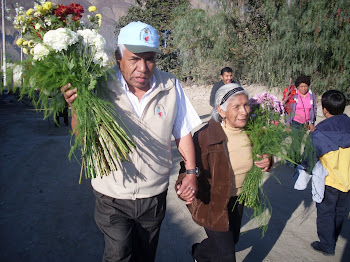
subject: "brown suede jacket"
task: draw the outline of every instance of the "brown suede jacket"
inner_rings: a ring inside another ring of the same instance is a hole
[[[195,133],[193,138],[195,146],[196,156],[196,164],[200,171],[198,179],[198,190],[196,198],[192,204],[188,205],[189,211],[191,212],[193,220],[198,224],[211,230],[224,232],[229,230],[229,225],[227,207],[231,192],[231,188],[232,170],[228,156],[228,151],[225,145],[226,136],[220,124],[213,119],[211,119],[208,124]],[[182,161],[179,178],[176,184],[180,183],[185,175],[185,168]]]

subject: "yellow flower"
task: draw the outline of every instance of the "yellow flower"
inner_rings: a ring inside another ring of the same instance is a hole
[[[31,41],[28,41],[28,46],[32,48],[35,46],[35,42],[33,40],[29,40]]]
[[[42,27],[41,26],[38,22],[35,26],[35,29],[38,30]]]
[[[26,15],[29,16],[33,13],[34,10],[31,8],[26,11]]]
[[[21,46],[25,40],[26,39],[20,38],[16,41],[16,45]]]
[[[21,16],[18,16],[17,20],[19,21],[23,21],[24,19],[24,15],[19,15]]]
[[[34,49],[33,47],[30,51],[30,54],[33,55],[34,55]]]
[[[22,52],[25,54],[28,54],[28,49],[26,48],[22,48]]]
[[[45,2],[43,5],[43,9],[46,10],[50,10],[52,6],[52,3],[50,2]]]
[[[43,6],[39,5],[36,5],[36,9],[40,12],[44,11],[43,10]]]
[[[96,6],[90,6],[88,9],[89,12],[96,12],[97,9]]]
[[[23,46],[27,46],[28,45],[28,41],[24,40],[22,43]]]
[[[102,23],[102,15],[100,14],[96,14],[97,19],[98,17],[98,23],[100,27]]]
[[[34,13],[34,17],[37,17],[43,14],[39,11],[38,11]]]

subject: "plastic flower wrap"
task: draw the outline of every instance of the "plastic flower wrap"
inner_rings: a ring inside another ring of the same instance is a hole
[[[73,3],[67,6],[63,5],[56,5],[50,2],[41,2],[41,6],[36,3],[34,7],[26,11],[20,7],[16,9],[17,15],[14,21],[15,27],[22,31],[22,38],[17,40],[16,44],[22,47],[28,54],[27,59],[22,64],[23,85],[20,89],[21,95],[27,95],[32,99],[34,106],[44,112],[44,118],[58,114],[64,110],[66,103],[61,92],[61,87],[69,83],[78,90],[78,96],[74,103],[74,112],[79,120],[74,130],[75,138],[69,153],[69,157],[75,156],[75,151],[80,148],[81,154],[81,170],[80,181],[83,173],[88,177],[104,176],[109,174],[117,169],[119,161],[128,160],[128,154],[135,146],[130,134],[115,111],[111,103],[101,99],[97,96],[95,90],[99,83],[107,79],[108,69],[108,57],[105,51],[105,40],[98,32],[100,17],[96,16],[90,17],[91,24],[89,28],[80,23],[84,10],[81,5]]]
[[[314,153],[313,148],[308,144],[310,140],[306,130],[302,129],[298,130],[289,131],[284,120],[284,108],[282,103],[275,96],[268,93],[263,93],[255,96],[250,99],[251,110],[250,117],[246,126],[245,130],[253,144],[252,153],[254,161],[260,160],[256,155],[267,154],[280,157],[283,161],[287,160],[297,165],[302,160],[301,155],[301,148],[293,148],[290,143],[294,138],[302,141],[306,146],[304,152],[306,152],[305,158],[311,158]],[[239,197],[238,201],[253,209],[254,211],[253,217],[260,219],[260,226],[264,235],[267,229],[267,223],[268,217],[263,217],[262,214],[267,208],[272,213],[271,205],[262,187],[263,183],[263,173],[261,169],[253,165],[253,168],[247,174],[242,189],[242,193]]]

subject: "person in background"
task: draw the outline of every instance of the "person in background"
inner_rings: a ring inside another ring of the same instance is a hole
[[[106,87],[98,91],[99,96],[113,103],[116,111],[132,134],[137,147],[130,154],[130,161],[125,161],[120,163],[117,170],[107,176],[93,178],[91,182],[96,199],[95,210],[95,221],[104,235],[105,245],[103,262],[127,261],[152,262],[155,258],[161,224],[165,215],[166,205],[166,198],[172,161],[172,149],[171,138],[174,136],[178,149],[185,162],[186,174],[182,185],[178,190],[187,203],[191,203],[197,190],[197,179],[195,173],[195,154],[191,131],[196,126],[201,124],[199,117],[186,96],[178,80],[172,75],[156,68],[156,54],[162,52],[158,49],[159,39],[157,31],[151,26],[141,22],[131,22],[120,30],[117,49],[115,53],[117,64],[115,68],[115,77],[108,82]],[[62,88],[66,101],[72,109],[72,130],[78,122],[74,113],[74,101],[77,96],[77,89],[68,84]]]
[[[296,91],[297,91],[294,85],[292,85],[292,79],[290,79],[290,82],[288,87],[284,89],[283,93],[283,97],[282,102],[284,106],[287,115],[288,114],[291,112],[291,105],[296,102],[294,100],[294,95],[296,95]]]
[[[317,213],[317,233],[320,241],[311,242],[311,247],[315,250],[321,252],[326,255],[334,255],[337,240],[341,230],[344,220],[348,213],[348,203],[350,192],[350,119],[344,112],[346,101],[345,97],[340,91],[334,90],[329,90],[322,95],[322,107],[323,115],[327,118],[316,126],[315,131],[311,134],[312,140],[316,148],[317,157],[328,174],[324,180],[324,193],[322,202],[316,203]]]
[[[246,174],[255,165],[266,172],[272,165],[272,158],[266,154],[259,155],[261,160],[253,162],[251,142],[244,129],[249,117],[250,107],[247,93],[239,84],[232,83],[222,86],[215,94],[215,106],[212,112],[212,118],[209,123],[194,134],[194,140],[197,166],[199,170],[198,183],[198,192],[193,203],[188,206],[194,221],[205,229],[207,236],[201,243],[197,243],[192,246],[192,257],[199,262],[210,261],[231,262],[236,261],[235,254],[235,247],[239,238],[244,203],[236,202],[241,193]],[[177,189],[181,186],[181,182],[185,169],[182,164],[179,177],[176,185]]]
[[[220,81],[215,83],[212,88],[210,96],[210,104],[213,108],[214,107],[215,99],[215,95],[218,89],[222,86],[229,83],[235,83],[233,80],[233,70],[229,67],[224,67],[221,71],[221,76],[220,74],[221,79]]]
[[[296,79],[295,84],[296,89],[297,89],[295,93],[289,101],[290,108],[287,115],[286,124],[294,128],[299,128],[304,127],[314,132],[317,113],[317,103],[315,94],[311,91],[310,86],[310,76],[301,75]],[[295,102],[290,101],[291,99]]]

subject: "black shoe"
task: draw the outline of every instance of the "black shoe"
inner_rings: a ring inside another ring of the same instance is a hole
[[[315,250],[319,252],[320,252],[326,256],[333,256],[334,254],[334,252],[330,253],[325,251],[319,246],[320,244],[320,242],[319,241],[315,241],[311,243],[311,247]]]

